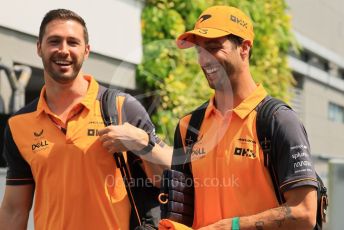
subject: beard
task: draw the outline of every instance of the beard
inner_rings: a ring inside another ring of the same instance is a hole
[[[84,58],[79,59],[81,60],[73,60],[72,64],[70,65],[68,70],[66,71],[61,70],[53,61],[53,57],[49,58],[42,57],[43,64],[45,72],[47,73],[49,77],[53,79],[54,81],[59,83],[62,84],[67,84],[74,81],[78,75],[81,69],[84,59]]]
[[[203,71],[207,79],[209,87],[212,89],[217,90],[225,89],[230,83],[230,80],[231,78],[236,72],[237,71],[233,64],[228,62],[226,63],[221,63],[219,64],[220,68],[219,69],[216,73],[212,74],[207,74],[205,70],[202,68]]]

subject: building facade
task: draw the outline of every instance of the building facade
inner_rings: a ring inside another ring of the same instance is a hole
[[[324,225],[324,229],[333,230],[342,229],[344,224],[344,219],[341,217],[344,210],[344,201],[341,194],[344,190],[344,152],[342,143],[344,143],[344,23],[344,1],[340,0],[286,0],[289,6],[289,12],[292,17],[292,23],[296,38],[303,49],[299,55],[291,54],[289,58],[290,63],[297,85],[294,90],[295,94],[293,104],[304,123],[308,133],[311,146],[311,151],[315,160],[315,167],[327,186],[329,196],[328,223]]]
[[[303,49],[300,55],[290,55],[289,62],[294,74],[297,84],[295,91],[294,104],[307,129],[312,148],[313,155],[328,157],[344,157],[344,153],[342,145],[344,141],[344,31],[344,2],[340,0],[322,1],[324,0],[287,0],[289,7],[289,12],[291,15],[293,28],[298,42]]]

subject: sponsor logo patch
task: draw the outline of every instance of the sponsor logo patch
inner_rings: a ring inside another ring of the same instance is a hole
[[[211,15],[207,14],[206,15],[202,15],[199,19],[200,23],[201,23],[206,20],[212,17]]]
[[[87,129],[87,136],[99,136],[98,129]]]
[[[231,22],[232,20],[233,22],[238,24],[243,27],[247,29],[248,23],[241,19],[233,15],[231,15],[230,18]]]
[[[35,137],[40,137],[43,133],[43,129],[41,131],[37,132],[35,132],[33,133]]]
[[[256,154],[252,149],[248,148],[235,147],[234,154],[235,155],[246,157],[252,158],[256,158]]]
[[[43,140],[37,143],[32,144],[32,149],[33,151],[43,149],[41,148],[46,149],[49,144],[48,144],[47,140]]]
[[[198,160],[203,158],[206,156],[206,152],[204,148],[201,143],[202,141],[202,137],[204,136],[200,136],[197,142],[193,144],[192,140],[190,139],[186,139],[186,144],[187,154],[190,154],[190,157],[191,161]]]
[[[207,34],[208,33],[208,29],[199,29],[198,32],[202,34]]]

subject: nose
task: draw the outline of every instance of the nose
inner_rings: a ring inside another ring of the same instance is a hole
[[[202,49],[202,50],[198,52],[198,61],[201,66],[205,66],[209,64],[214,60],[214,56],[209,52],[205,49]]]
[[[66,54],[64,55],[68,54],[68,45],[66,41],[62,41],[59,46],[59,50],[58,50],[60,54]]]

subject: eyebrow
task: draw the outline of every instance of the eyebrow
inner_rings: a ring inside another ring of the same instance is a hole
[[[205,44],[205,45],[209,46],[210,45],[222,45],[222,43],[216,40],[208,40],[210,41],[206,41]]]
[[[51,35],[53,36],[48,36],[46,39],[46,40],[57,39],[62,37],[55,35]]]
[[[62,37],[58,35],[52,35],[46,38],[48,39],[45,40],[59,39],[63,38]],[[74,37],[67,37],[67,40],[70,40],[79,41],[80,43],[81,39]]]

